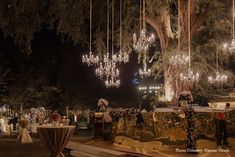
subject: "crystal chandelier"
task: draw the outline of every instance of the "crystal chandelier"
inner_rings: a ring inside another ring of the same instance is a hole
[[[121,59],[119,56],[117,57],[114,55],[113,54],[114,47],[113,46],[113,42],[114,34],[113,36],[114,22],[114,2],[113,0],[112,11],[112,53],[110,56],[109,51],[109,0],[107,0],[107,52],[104,56],[102,62],[100,62],[98,67],[95,71],[96,75],[100,78],[106,78],[105,85],[107,87],[119,87],[120,85],[119,75],[120,75],[119,71],[116,66],[117,61],[118,62],[121,62],[122,57]]]
[[[152,76],[151,75],[151,70],[147,68],[147,55],[149,46],[155,41],[155,37],[152,33],[148,38],[146,34],[145,17],[145,0],[143,0],[143,22],[142,19],[142,5],[141,0],[140,1],[140,35],[138,39],[137,38],[136,34],[133,34],[133,46],[134,50],[143,55],[143,70],[141,69],[139,69],[139,74],[141,78],[146,77]],[[142,26],[142,22],[143,24],[143,29]]]
[[[189,61],[189,56],[178,54],[172,56],[171,57],[169,61],[170,64],[176,66],[186,65]]]
[[[228,81],[228,76],[226,74],[220,73],[218,69],[219,58],[218,49],[216,45],[216,69],[215,76],[209,76],[208,78],[208,82],[211,84],[217,84],[224,83]]]
[[[198,82],[199,80],[199,73],[198,72],[194,73],[191,69],[188,69],[187,73],[180,73],[180,80],[185,81],[194,82]]]
[[[235,18],[234,11],[235,13],[234,4],[234,0],[233,0],[233,4],[231,5],[233,5],[233,9],[231,10],[233,10],[232,17],[232,39],[231,43],[224,43],[223,48],[224,51],[228,53],[235,53],[235,43],[234,28],[234,16]]]
[[[135,33],[133,36],[133,47],[135,51],[140,52],[148,51],[149,46],[154,42],[155,38],[155,37],[152,33],[150,37],[147,37],[146,33],[146,29],[144,29],[146,28],[142,29],[140,33],[140,38],[139,36],[138,41]]]
[[[189,56],[188,56],[184,54],[180,54],[180,43],[181,31],[179,11],[178,12],[178,23],[177,21],[178,27],[177,25],[178,29],[177,33],[178,41],[178,50],[175,55],[171,56],[169,60],[169,63],[174,66],[178,67],[182,65],[186,65],[189,61]],[[179,5],[179,0],[178,2],[178,7]]]
[[[116,54],[112,55],[112,59],[113,61],[119,63],[123,63],[121,62],[125,63],[129,62],[129,55],[126,53],[124,53],[120,50],[119,54],[117,56]]]
[[[197,82],[199,81],[199,74],[197,71],[196,73],[192,71],[194,70],[191,69],[191,39],[190,32],[191,34],[190,27],[190,16],[191,18],[190,13],[190,0],[188,2],[188,59],[189,59],[188,63],[189,67],[186,73],[180,73],[180,80],[185,81],[192,82],[190,83]]]
[[[122,51],[122,0],[120,0],[120,15],[119,19],[120,23],[120,27],[119,30],[120,28],[119,34],[120,38],[119,36],[119,44],[120,48],[119,53],[117,56],[116,54],[112,55],[112,59],[114,62],[123,63],[121,62],[125,63],[129,62],[129,55],[126,53]]]
[[[92,35],[92,0],[90,0],[90,33],[89,31],[90,36],[89,39],[90,37],[89,42],[89,54],[87,55],[82,55],[82,62],[87,64],[89,66],[93,64],[95,65],[98,64],[99,61],[99,57],[98,56],[94,56],[92,52],[91,47],[92,43],[91,45]]]
[[[143,68],[143,70],[141,69],[139,69],[139,74],[141,78],[146,77],[152,76],[151,75],[151,69],[147,68],[149,69],[146,68]]]
[[[108,77],[106,78],[105,85],[107,88],[112,87],[119,87],[120,85],[120,80],[112,76],[110,78]]]
[[[208,77],[208,81],[210,84],[219,83],[224,83],[228,81],[228,76],[224,74],[219,73],[221,72],[216,71],[216,73],[215,77],[211,76]]]
[[[90,50],[89,55],[82,55],[82,62],[87,64],[89,66],[93,64],[95,65],[98,64],[99,60],[99,57],[97,56],[95,57]]]
[[[98,67],[95,71],[96,75],[100,78],[102,78],[106,76],[107,77],[111,76],[115,77],[119,77],[120,74],[118,69],[116,67],[116,63],[111,60],[110,60],[109,56],[108,52],[105,56],[104,54],[104,60],[102,63],[101,61]]]

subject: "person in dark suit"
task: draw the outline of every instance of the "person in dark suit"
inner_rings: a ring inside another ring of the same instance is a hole
[[[223,140],[223,145],[226,146],[228,145],[227,136],[227,129],[225,117],[225,113],[223,112],[220,112],[216,113],[216,118],[215,116],[216,122],[216,136],[217,146],[220,146],[218,147],[222,146],[222,142]],[[229,108],[230,106],[230,104],[228,103],[226,103],[226,108]]]

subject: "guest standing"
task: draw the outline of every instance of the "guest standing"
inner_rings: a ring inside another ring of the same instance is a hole
[[[225,117],[225,113],[223,112],[220,112],[216,113],[216,118],[215,116],[216,122],[216,137],[217,145],[220,146],[222,145],[222,141],[223,141],[223,145],[226,145],[224,146],[228,145],[227,138],[227,129]],[[230,106],[230,104],[228,103],[226,103],[226,108],[229,108]]]

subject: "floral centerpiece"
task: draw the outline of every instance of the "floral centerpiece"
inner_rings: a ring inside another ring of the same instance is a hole
[[[59,113],[55,112],[51,114],[50,119],[52,121],[53,125],[58,125],[61,118],[61,115]]]
[[[183,107],[189,105],[187,104],[193,101],[193,99],[192,95],[190,91],[184,91],[179,93],[178,103]]]
[[[100,99],[99,99],[97,103],[98,107],[100,107],[100,111],[105,111],[105,107],[109,106],[108,105],[108,101],[106,99],[102,98]]]

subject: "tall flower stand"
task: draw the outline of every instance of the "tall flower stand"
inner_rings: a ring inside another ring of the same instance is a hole
[[[184,111],[187,119],[187,152],[190,153],[197,153],[196,149],[197,150],[196,138],[195,134],[196,136],[195,120],[195,112],[193,107],[189,104],[188,105],[184,107]]]

